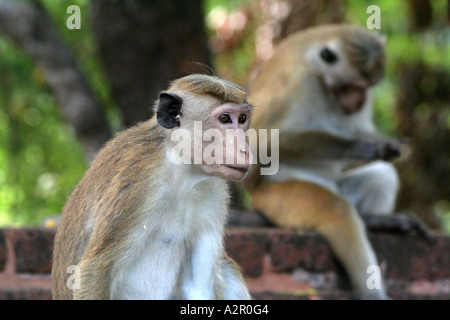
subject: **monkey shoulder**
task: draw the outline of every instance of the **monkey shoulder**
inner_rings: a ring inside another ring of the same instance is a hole
[[[147,121],[125,130],[112,139],[101,149],[80,181],[71,194],[64,208],[64,212],[69,211],[79,215],[87,214],[94,211],[98,203],[107,201],[109,206],[100,206],[105,210],[112,211],[114,205],[126,208],[127,203],[131,206],[146,194],[146,185],[155,173],[156,169],[160,164],[162,156],[160,149],[160,135],[153,134],[157,128],[152,122]]]

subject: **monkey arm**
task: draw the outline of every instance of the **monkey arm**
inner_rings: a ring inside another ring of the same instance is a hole
[[[116,230],[121,230],[126,227],[123,222],[115,226],[112,219],[108,219],[103,225],[99,225],[91,237],[89,244],[78,265],[80,269],[80,286],[78,290],[74,290],[74,300],[107,300],[111,299],[111,286],[112,284],[111,273],[115,260],[124,254],[120,244],[125,238],[118,236]]]
[[[83,258],[80,263],[79,266],[81,270],[80,281],[80,288],[75,290],[74,291],[74,300],[106,300],[110,299],[110,286],[109,288],[110,281],[107,281],[109,272],[107,267],[101,265],[100,263],[103,259],[96,257],[92,258]]]
[[[326,159],[337,160],[350,159],[366,161],[379,160],[383,160],[388,161],[400,155],[400,143],[392,139],[373,137],[367,137],[348,138],[321,131],[303,131],[296,133],[280,133],[279,151],[282,158],[295,158]],[[272,145],[272,148],[276,146]]]
[[[221,266],[223,279],[225,286],[223,290],[223,298],[226,300],[251,300],[250,294],[247,287],[242,275],[240,268],[237,264],[232,258],[225,254],[222,260],[222,264]]]
[[[132,240],[130,235],[135,229],[130,220],[118,218],[124,216],[126,212],[131,212],[130,203],[125,201],[119,201],[121,208],[111,211],[119,214],[115,216],[107,213],[110,211],[106,208],[96,213],[107,218],[102,223],[97,225],[91,237],[88,245],[78,265],[80,269],[80,286],[78,290],[74,290],[73,296],[75,300],[108,300],[112,298],[111,292],[114,280],[113,274],[115,264],[119,258],[125,255],[126,248],[132,248]],[[120,234],[119,230],[125,230],[129,232]]]

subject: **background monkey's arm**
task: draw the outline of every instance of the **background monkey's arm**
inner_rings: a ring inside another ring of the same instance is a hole
[[[388,161],[400,155],[400,144],[397,140],[372,136],[363,136],[355,138],[348,138],[321,131],[307,131],[284,134],[281,130],[279,145],[280,157],[287,158],[329,159],[333,160],[350,159],[366,161],[377,160],[383,160]]]

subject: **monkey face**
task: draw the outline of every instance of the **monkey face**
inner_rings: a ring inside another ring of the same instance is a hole
[[[338,106],[342,113],[349,115],[359,112],[365,104],[369,89],[380,81],[383,75],[384,69],[384,49],[383,44],[379,36],[366,31],[356,30],[351,29],[350,34],[342,39],[333,39],[314,48],[312,55],[315,56],[314,61],[319,70],[327,95]]]
[[[321,48],[318,53],[318,63],[322,72],[322,79],[328,97],[334,101],[334,102],[344,114],[352,114],[360,111],[364,105],[367,97],[367,90],[369,87],[369,83],[362,75],[357,68],[349,64],[349,60],[343,52],[342,44],[339,42],[331,42]]]
[[[225,103],[212,111],[209,117],[204,123],[206,129],[203,136],[203,159],[201,167],[205,173],[215,175],[233,181],[239,181],[245,178],[252,164],[252,155],[245,132],[250,127],[251,113],[251,107],[247,104]],[[212,132],[214,137],[214,144],[205,144],[205,138],[209,141],[211,136],[208,131]]]
[[[369,85],[363,79],[359,79],[348,83],[337,83],[333,85],[328,87],[329,92],[336,103],[344,114],[350,115],[359,112],[363,107],[366,101],[367,97],[367,92]]]
[[[218,176],[225,179],[237,181],[245,178],[251,166],[253,159],[245,132],[249,129],[252,112],[252,107],[245,100],[244,90],[230,83],[208,78],[208,83],[204,85],[200,84],[203,76],[197,77],[196,87],[191,86],[184,90],[179,90],[175,84],[176,92],[161,92],[156,111],[158,124],[167,129],[173,129],[171,141],[174,142],[182,140],[179,144],[171,143],[171,163],[190,164],[197,167],[202,172],[208,175]],[[181,153],[183,159],[177,158]]]

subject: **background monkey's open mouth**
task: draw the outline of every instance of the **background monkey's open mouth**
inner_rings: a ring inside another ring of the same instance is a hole
[[[224,165],[225,167],[236,170],[242,172],[246,172],[250,169],[247,167],[242,168],[240,167],[235,167],[227,165]]]
[[[331,90],[338,104],[342,111],[346,114],[352,114],[360,111],[364,105],[366,98],[366,87],[350,83],[347,83],[332,87]]]

